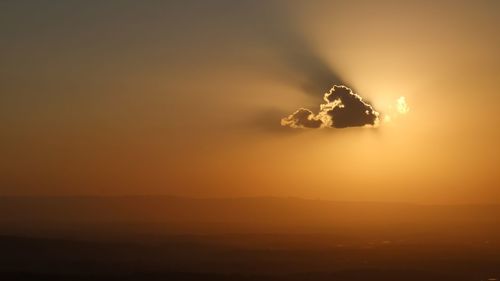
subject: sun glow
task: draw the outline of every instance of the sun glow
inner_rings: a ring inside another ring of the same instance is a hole
[[[408,113],[410,109],[406,101],[406,98],[403,96],[402,96],[398,98],[396,102],[396,108],[398,113],[403,115]]]
[[[390,122],[396,119],[400,116],[402,115],[406,115],[410,110],[410,108],[404,96],[400,96],[396,101],[395,104],[388,107],[388,108],[383,115],[383,121],[386,123]]]

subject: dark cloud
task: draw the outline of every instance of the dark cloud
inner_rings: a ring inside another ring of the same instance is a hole
[[[304,108],[298,110],[289,116],[282,119],[280,124],[293,128],[313,128],[328,127],[337,128],[356,127],[368,125],[377,125],[379,121],[379,114],[371,105],[367,103],[358,95],[353,93],[351,89],[345,86],[340,86],[334,85],[324,96],[325,103],[320,105],[320,112],[316,114],[309,110]]]
[[[378,120],[379,115],[370,104],[364,102],[360,96],[352,92],[352,90],[344,86],[334,86],[329,93],[325,94],[325,100],[330,103],[333,103],[339,99],[341,103],[330,110],[326,113],[332,117],[332,127],[340,128],[369,125],[375,125]]]
[[[322,126],[323,122],[317,119],[315,114],[309,110],[304,108],[301,108],[289,116],[281,120],[282,126],[289,126],[293,128],[318,128]]]

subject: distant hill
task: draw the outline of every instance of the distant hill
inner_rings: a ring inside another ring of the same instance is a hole
[[[266,197],[246,198],[200,199],[166,196],[125,196],[123,197],[0,197],[0,230],[4,233],[62,232],[77,233],[93,232],[106,233],[120,232],[125,233],[185,234],[275,233],[326,233],[351,236],[379,235],[385,237],[404,234],[419,235],[444,233],[448,238],[466,236],[492,239],[499,233],[500,205],[424,205],[400,203],[358,202],[336,202],[332,201]]]

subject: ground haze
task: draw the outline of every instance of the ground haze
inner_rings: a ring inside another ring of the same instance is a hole
[[[500,276],[500,230],[497,216],[500,205],[422,205],[399,203],[341,202],[285,198],[198,199],[158,196],[136,197],[5,197],[0,200],[1,249],[0,260],[1,274],[17,280],[39,280],[45,278],[52,280],[242,280],[485,280]]]

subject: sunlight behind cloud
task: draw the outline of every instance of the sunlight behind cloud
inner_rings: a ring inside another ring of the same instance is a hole
[[[398,113],[403,114],[404,114],[408,113],[410,109],[406,101],[406,98],[403,96],[401,96],[401,97],[397,99],[396,106],[396,110],[397,108]]]
[[[400,116],[402,115],[406,115],[410,110],[410,108],[404,96],[402,96],[397,99],[393,105],[389,105],[388,108],[384,111],[383,115],[383,119],[384,123],[388,123],[396,119]]]

